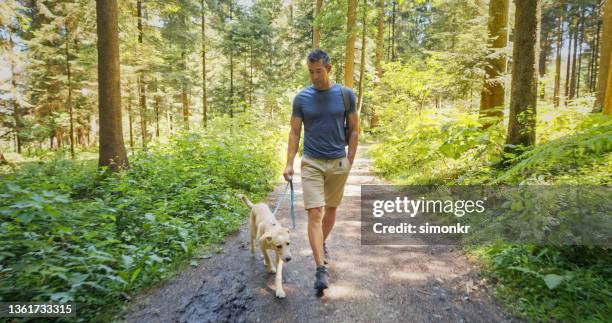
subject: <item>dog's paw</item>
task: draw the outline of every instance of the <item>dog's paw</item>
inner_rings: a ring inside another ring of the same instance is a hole
[[[285,290],[280,289],[278,290],[276,290],[276,297],[279,298],[285,298],[286,296],[285,292],[283,291]]]
[[[267,268],[267,272],[271,274],[272,274],[276,273],[276,269],[273,267],[269,267],[271,268]]]

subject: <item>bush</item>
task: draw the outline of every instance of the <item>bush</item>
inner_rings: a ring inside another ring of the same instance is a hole
[[[207,244],[221,241],[225,235],[235,230],[247,213],[241,202],[235,196],[237,192],[245,192],[255,200],[263,197],[273,186],[281,169],[279,147],[284,135],[270,125],[242,122],[240,128],[230,129],[228,120],[219,119],[203,133],[183,133],[174,137],[167,146],[156,145],[130,159],[130,169],[106,178],[101,177],[103,171],[96,170],[95,161],[70,161],[61,159],[25,165],[15,173],[5,175],[0,186],[0,279],[0,300],[45,301],[76,301],[79,306],[79,319],[108,321],[120,306],[122,297],[167,275],[179,263],[190,257],[197,248]]]

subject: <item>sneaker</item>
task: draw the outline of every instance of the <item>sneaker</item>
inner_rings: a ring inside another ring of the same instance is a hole
[[[329,264],[330,261],[329,252],[326,246],[326,243],[323,243],[324,260],[324,264],[326,265]]]
[[[314,285],[314,289],[321,290],[326,289],[328,288],[327,271],[325,266],[318,266],[316,270],[316,276],[315,274],[316,279]]]

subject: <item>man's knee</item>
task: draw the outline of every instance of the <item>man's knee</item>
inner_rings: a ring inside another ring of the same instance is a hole
[[[320,223],[322,220],[323,215],[322,212],[322,208],[320,207],[316,207],[318,208],[311,208],[307,210],[308,214],[308,218],[310,223]]]

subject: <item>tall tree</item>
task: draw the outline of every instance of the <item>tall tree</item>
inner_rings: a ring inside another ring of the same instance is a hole
[[[321,32],[320,23],[321,23],[320,19],[320,15],[323,3],[323,0],[316,0],[315,13],[314,17],[315,21],[314,20],[313,35],[313,48],[315,49],[320,47],[320,30]]]
[[[344,85],[348,87],[353,87],[354,68],[355,52],[355,34],[356,12],[357,0],[348,0],[347,12],[346,41],[345,57],[344,76]]]
[[[100,131],[99,166],[108,166],[111,170],[115,171],[128,166],[128,161],[123,140],[122,132],[120,78],[119,57],[118,29],[117,14],[117,0],[96,0],[98,46],[98,72],[99,112]]]
[[[553,98],[553,103],[555,107],[558,107],[559,103],[560,88],[561,70],[561,49],[563,42],[563,35],[562,26],[563,18],[561,15],[558,19],[557,33],[556,48],[555,71],[554,85]]]
[[[202,51],[201,55],[202,59],[202,111],[203,115],[202,117],[203,127],[206,127],[208,119],[207,112],[207,97],[206,76],[207,72],[206,67],[206,30],[205,7],[204,8],[205,0],[201,0],[201,32],[202,40],[201,38],[202,46]]]
[[[483,88],[481,93],[480,116],[488,118],[495,118],[499,119],[503,117],[504,96],[505,92],[503,82],[500,77],[506,72],[507,64],[507,57],[501,51],[507,46],[508,38],[508,28],[509,0],[491,0],[489,4],[489,19],[488,23],[489,35],[492,39],[490,50],[485,67],[486,74]],[[486,128],[498,121],[489,120],[483,120],[483,127]]]
[[[140,119],[142,143],[143,148],[146,148],[147,138],[147,107],[146,103],[145,82],[145,78],[144,69],[141,65],[138,75],[138,91],[139,97]],[[143,42],[143,4],[141,0],[138,0],[136,4],[137,6],[137,18],[138,38],[139,52],[143,51],[142,50]],[[142,58],[142,54],[138,56]]]
[[[385,0],[378,0],[377,7],[378,12],[377,15],[377,28],[376,45],[374,65],[375,65],[376,72],[378,79],[382,78],[383,73],[382,64],[383,57],[385,44],[384,43],[384,32],[385,10]],[[372,104],[371,110],[370,123],[370,127],[375,129],[378,125],[378,117],[375,106]]]
[[[384,53],[384,31],[385,9],[385,0],[378,0],[378,3],[377,10],[378,8],[377,23],[376,50],[375,55],[375,61],[374,63],[376,70],[377,75],[379,78],[382,77],[382,61]]]
[[[605,96],[607,85],[608,70],[610,69],[610,57],[612,53],[612,0],[604,0],[603,11],[603,23],[599,48],[599,56],[600,64],[599,64],[595,98],[594,107],[594,111],[601,111]]]
[[[513,146],[508,146],[507,151],[516,151],[511,147],[516,145],[529,146],[535,144],[536,105],[537,101],[538,60],[537,62],[539,44],[541,8],[541,0],[515,0],[515,24],[511,89],[510,110],[508,130],[506,143]]]
[[[564,92],[565,99],[564,102],[567,106],[569,95],[570,84],[571,72],[571,68],[572,46],[572,40],[575,32],[575,28],[572,28],[573,23],[574,19],[574,13],[573,15],[574,6],[569,5],[569,9],[567,11],[568,33],[568,51],[566,65],[566,72]]]
[[[578,49],[579,49],[578,44],[579,27],[582,22],[582,10],[580,6],[576,6],[576,11],[580,12],[580,18],[577,20],[575,28],[574,37],[573,53],[571,70],[570,83],[569,96],[569,100],[574,99],[576,90],[577,67]]]
[[[365,73],[365,64],[366,42],[367,20],[367,0],[362,0],[363,2],[362,9],[363,7],[362,26],[361,51],[360,64],[359,87],[359,94],[357,100],[357,109],[358,115],[361,110],[362,104],[364,87]]]
[[[606,90],[604,106],[603,111],[604,114],[608,115],[612,115],[612,68],[608,68],[608,74]],[[612,56],[611,54],[609,63],[611,67],[612,65]]]

